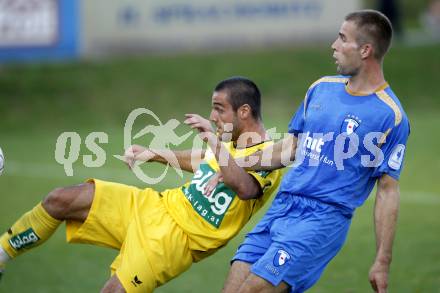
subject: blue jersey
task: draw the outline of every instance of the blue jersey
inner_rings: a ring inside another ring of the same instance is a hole
[[[298,137],[298,145],[294,165],[284,177],[280,187],[280,193],[287,193],[315,199],[327,203],[338,206],[350,211],[363,204],[373,188],[377,179],[385,173],[398,180],[401,173],[406,143],[410,130],[408,119],[398,99],[387,84],[378,89],[375,93],[367,95],[352,93],[347,87],[348,77],[340,76],[334,77],[324,77],[314,83],[309,89],[303,102],[289,124],[289,132]]]

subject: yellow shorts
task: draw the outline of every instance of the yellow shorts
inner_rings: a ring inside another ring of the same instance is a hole
[[[141,190],[135,187],[93,179],[88,182],[95,182],[95,193],[93,202],[88,216],[84,223],[72,221],[68,221],[66,225],[66,233],[67,241],[71,243],[85,243],[115,248],[120,250],[120,254],[116,257],[111,266],[111,273],[115,273],[127,292],[149,292],[185,271],[192,265],[192,259],[188,237],[167,212],[162,202],[162,198],[158,192],[149,188]]]

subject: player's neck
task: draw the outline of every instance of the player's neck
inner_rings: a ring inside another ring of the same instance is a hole
[[[382,69],[382,68],[380,63],[369,64],[369,66],[365,66],[361,68],[358,74],[354,75],[350,78],[348,82],[347,87],[350,92],[358,93],[366,95],[369,94],[374,93],[386,83]]]
[[[240,147],[238,148],[242,147],[243,149],[243,142],[244,144],[244,148],[252,147],[252,146],[260,144],[265,141],[270,140],[270,138],[266,132],[266,131],[263,124],[259,122],[257,123],[249,124],[241,130],[241,133],[245,139],[245,141],[240,141]],[[235,141],[234,145],[237,146],[237,144]]]

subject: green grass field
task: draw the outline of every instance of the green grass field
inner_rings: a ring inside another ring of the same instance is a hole
[[[206,55],[162,56],[142,57],[69,64],[7,66],[0,69],[0,145],[5,152],[6,162],[5,174],[0,177],[0,230],[5,231],[15,219],[33,206],[55,187],[76,184],[91,176],[144,187],[122,163],[111,156],[123,152],[123,128],[125,120],[130,111],[138,107],[145,107],[155,112],[164,122],[171,118],[183,119],[183,114],[193,112],[209,115],[211,90],[218,80],[234,75],[245,75],[256,81],[263,93],[263,112],[266,128],[276,127],[279,132],[285,132],[290,117],[298,105],[309,85],[320,76],[334,74],[334,66],[329,48],[303,48]],[[401,208],[390,281],[390,292],[440,292],[440,235],[439,230],[440,188],[438,174],[440,169],[438,128],[440,124],[440,100],[438,96],[438,70],[440,66],[440,46],[415,47],[397,47],[392,49],[385,64],[387,79],[402,102],[411,121],[412,131],[407,149],[405,169],[401,178]],[[112,250],[83,245],[69,245],[64,242],[64,226],[45,245],[11,262],[0,286],[0,292],[97,292],[109,276],[109,265],[118,252]],[[321,279],[311,292],[369,292],[367,275],[375,253],[372,215],[374,195],[363,206],[357,210],[346,245],[342,251],[328,267]],[[229,245],[161,288],[156,292],[219,292],[227,273],[229,260],[245,234],[262,215],[261,211]],[[107,154],[106,164],[99,168],[84,168],[80,159],[74,165],[74,177],[66,177],[62,166],[54,160],[55,143],[58,136],[64,131],[76,131],[82,136],[81,155],[90,154],[83,143],[87,134],[94,131],[103,131],[109,133],[109,143],[102,146]],[[185,182],[172,170],[164,181],[154,188],[161,190]],[[151,163],[147,172],[159,172],[163,166]],[[178,129],[179,133],[186,133],[189,129],[182,125]],[[149,144],[148,137],[135,143]]]

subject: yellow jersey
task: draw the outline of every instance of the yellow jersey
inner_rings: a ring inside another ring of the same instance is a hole
[[[193,258],[197,261],[211,254],[224,245],[239,232],[248,221],[267,201],[272,193],[277,189],[280,182],[281,170],[267,171],[248,171],[249,174],[255,178],[262,188],[263,194],[256,199],[244,200],[240,199],[234,191],[221,182],[216,187],[210,196],[204,196],[203,190],[209,180],[219,169],[218,163],[212,151],[208,148],[203,161],[193,176],[191,181],[178,188],[162,191],[164,205],[171,216],[185,232],[191,240],[190,249],[194,251]],[[235,158],[248,156],[273,144],[271,140],[243,149],[235,149],[233,142],[223,143],[231,156]]]

